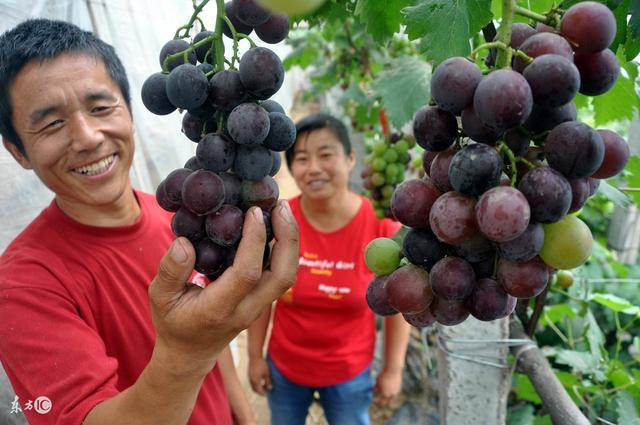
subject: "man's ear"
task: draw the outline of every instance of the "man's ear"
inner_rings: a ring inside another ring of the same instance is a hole
[[[26,155],[21,152],[13,143],[9,142],[7,138],[3,137],[2,141],[4,146],[19,164],[24,168],[28,170],[32,168],[31,164],[29,160]]]

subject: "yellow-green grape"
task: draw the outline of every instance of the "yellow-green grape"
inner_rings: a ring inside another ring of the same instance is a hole
[[[388,164],[386,169],[385,170],[385,176],[387,179],[395,179],[401,172],[402,168],[399,164],[393,163],[395,164]]]
[[[398,157],[398,162],[402,164],[406,164],[409,160],[410,158],[410,154],[407,152],[399,152]]]
[[[373,161],[375,158],[376,157],[372,154],[368,154],[364,159],[364,163],[367,165],[372,165]]]
[[[385,214],[384,210],[380,208],[376,208],[374,211],[377,219],[381,220],[385,218]]]
[[[373,146],[372,150],[374,154],[378,156],[382,156],[387,150],[388,146],[385,141],[377,141]]]
[[[399,154],[404,152],[405,153],[409,151],[409,143],[405,140],[403,139],[398,141],[393,145],[395,149]]]
[[[376,172],[371,175],[370,180],[373,185],[377,187],[383,186],[385,183],[385,179],[384,175],[379,172]]]
[[[387,275],[396,270],[399,266],[401,258],[401,247],[393,240],[389,238],[378,238],[371,241],[365,248],[365,262],[368,268],[377,276]]]
[[[321,6],[326,0],[258,0],[258,2],[266,8],[273,12],[286,14],[290,16],[304,15],[313,11]]]
[[[581,265],[586,261],[591,253],[593,238],[590,230],[586,224],[576,217],[571,215],[567,215],[558,222],[543,225],[545,234],[544,238],[544,242],[539,254],[543,261],[550,266],[559,269],[565,270],[572,269]]]
[[[568,271],[564,270],[561,270],[557,272],[556,277],[556,283],[561,287],[565,289],[571,287],[574,281],[574,279],[572,273]]]
[[[394,163],[398,161],[399,157],[399,156],[398,152],[394,149],[387,149],[382,156],[383,159],[389,163]]]
[[[372,164],[371,164],[374,170],[380,172],[386,169],[387,165],[387,162],[382,158],[378,157],[373,160]]]
[[[389,184],[387,184],[381,188],[381,193],[384,199],[385,198],[391,198],[394,190],[394,186]]]
[[[390,208],[391,204],[391,198],[384,198],[379,201],[380,206],[381,206],[384,208]]]

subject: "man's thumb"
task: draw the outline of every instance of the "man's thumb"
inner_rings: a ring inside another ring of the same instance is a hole
[[[155,290],[166,294],[179,292],[184,290],[184,286],[192,273],[195,261],[195,251],[189,240],[183,237],[178,237],[171,245],[168,251],[163,257],[160,263],[158,271],[153,283]]]

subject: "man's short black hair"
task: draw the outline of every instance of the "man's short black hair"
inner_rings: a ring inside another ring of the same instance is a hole
[[[0,36],[0,133],[20,150],[24,154],[24,147],[18,136],[12,121],[12,106],[10,101],[9,90],[17,75],[26,64],[35,60],[41,63],[65,53],[74,53],[83,54],[102,60],[110,77],[119,87],[131,114],[130,91],[125,70],[113,47],[98,38],[90,32],[85,31],[74,25],[66,22],[46,19],[31,19],[23,22]]]
[[[296,123],[297,138],[306,133],[325,128],[329,129],[336,137],[343,147],[345,154],[350,155],[352,148],[348,130],[342,121],[326,113],[316,113],[311,115],[307,116]],[[293,145],[285,153],[286,162],[289,169],[291,169],[291,164],[293,159],[295,144]]]

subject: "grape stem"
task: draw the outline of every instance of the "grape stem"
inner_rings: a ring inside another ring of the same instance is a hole
[[[501,142],[498,145],[500,153],[506,155],[510,162],[511,173],[510,178],[511,183],[509,184],[513,187],[515,187],[516,183],[517,174],[516,169],[516,160],[515,156],[509,147],[505,143]]]
[[[224,44],[222,38],[223,27],[225,15],[224,0],[216,0],[217,9],[217,13],[215,29],[214,34],[214,46],[211,48],[214,49],[215,57],[215,67],[216,72],[223,71],[225,63],[224,52]],[[210,0],[203,0],[204,4]]]
[[[547,284],[547,285],[543,291],[536,297],[534,310],[527,324],[527,333],[529,337],[533,337],[539,320],[548,294],[549,289],[551,285],[551,278]]]
[[[184,25],[178,28],[174,36],[174,39],[185,38],[189,36],[189,32],[194,23],[198,17],[199,13],[201,12],[204,7],[210,0],[203,0],[200,4],[196,6],[195,0],[193,0],[194,11],[187,24]],[[185,30],[185,32],[181,37],[180,32],[180,31]]]
[[[502,8],[503,12],[502,21],[498,33],[498,41],[502,42],[506,46],[510,45],[511,38],[512,26],[514,14],[514,10],[516,6],[515,0],[502,0]],[[505,50],[500,49],[498,53],[496,61],[496,68],[509,68],[511,64],[511,58],[512,54],[510,50],[504,49]]]
[[[481,50],[488,49],[496,48],[504,50],[509,48],[508,47],[505,43],[504,43],[500,41],[494,41],[492,42],[484,43],[480,45],[472,51],[470,55],[470,59],[475,62],[476,58],[476,56]]]
[[[550,24],[550,19],[546,16],[532,11],[526,8],[516,5],[515,5],[513,9],[514,13],[524,16],[533,20],[539,22],[546,24]]]
[[[227,16],[222,17],[232,33],[233,43],[233,55],[231,65],[230,65],[232,69],[235,69],[235,65],[236,61],[239,62],[238,49],[238,44],[239,40],[244,39],[248,40],[252,48],[256,46],[253,40],[247,35],[242,33],[238,33],[233,24]]]
[[[640,188],[623,187],[618,189],[621,191],[626,192],[640,192]]]
[[[509,49],[512,50],[514,56],[520,57],[527,65],[533,61],[533,58],[529,56],[523,52],[519,50]]]
[[[164,73],[168,73],[168,67],[171,62],[182,57],[184,58],[184,63],[188,63],[188,58],[189,54],[198,48],[214,41],[216,38],[215,34],[202,39],[191,45],[184,50],[167,56],[163,62],[162,67]]]
[[[515,161],[520,162],[524,164],[530,169],[533,169],[538,167],[525,158],[519,157],[517,157]]]

